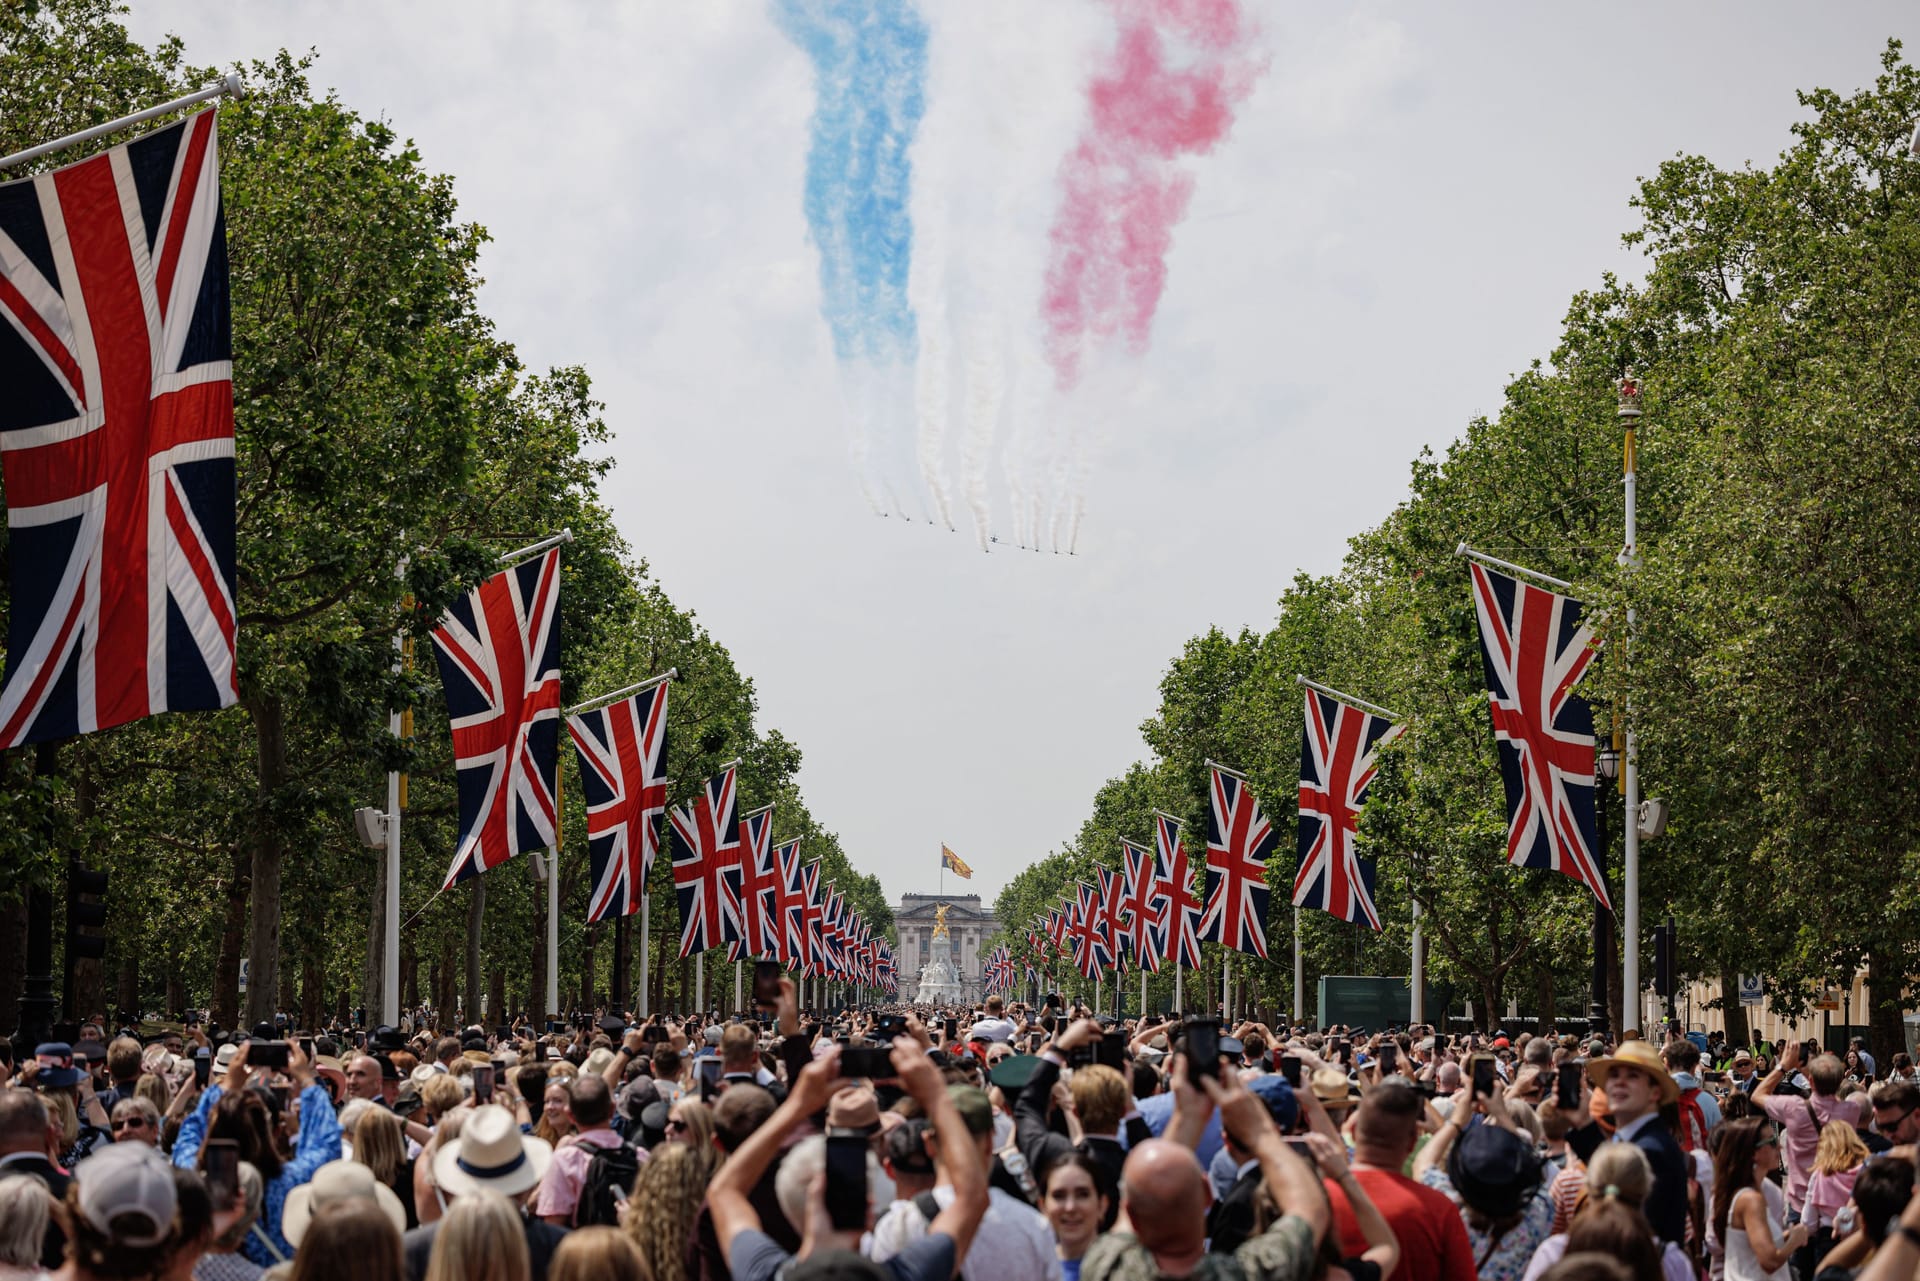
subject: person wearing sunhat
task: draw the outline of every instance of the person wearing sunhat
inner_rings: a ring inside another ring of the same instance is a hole
[[[1529,1135],[1517,1127],[1507,1108],[1507,1087],[1496,1081],[1488,1097],[1473,1097],[1455,1108],[1414,1161],[1413,1174],[1425,1186],[1441,1192],[1457,1205],[1480,1277],[1512,1277],[1523,1273],[1537,1248],[1553,1232],[1554,1202],[1544,1186],[1546,1171]],[[1516,1092],[1526,1093],[1544,1069],[1532,1065],[1515,1077]],[[1483,1123],[1470,1124],[1479,1113]]]
[[[1603,1092],[1614,1129],[1611,1141],[1634,1143],[1647,1157],[1653,1173],[1653,1186],[1644,1208],[1660,1239],[1683,1245],[1687,1220],[1689,1161],[1660,1111],[1679,1099],[1679,1088],[1656,1050],[1643,1039],[1625,1040],[1613,1054],[1588,1060],[1586,1076],[1593,1089]],[[1599,1122],[1593,1121],[1568,1133],[1567,1144],[1584,1162],[1608,1139]]]
[[[396,1233],[406,1232],[406,1211],[398,1195],[378,1180],[369,1166],[348,1158],[321,1165],[309,1182],[296,1188],[289,1194],[283,1211],[282,1232],[288,1242],[298,1248],[314,1216],[329,1206],[356,1200],[373,1203],[394,1226]]]
[[[543,1140],[522,1132],[513,1114],[500,1105],[484,1105],[467,1111],[459,1137],[439,1148],[432,1159],[434,1184],[449,1198],[491,1191],[504,1196],[518,1208],[531,1261],[534,1281],[544,1279],[550,1259],[567,1231],[525,1212],[525,1199],[540,1185],[552,1161],[553,1147]],[[411,1281],[424,1278],[441,1218],[407,1232],[403,1240],[408,1273]]]

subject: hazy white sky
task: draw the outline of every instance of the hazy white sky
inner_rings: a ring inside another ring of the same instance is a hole
[[[1636,179],[1679,151],[1765,163],[1787,144],[1797,88],[1870,84],[1884,39],[1920,28],[1911,4],[1252,4],[1270,64],[1222,148],[1191,165],[1198,189],[1175,243],[1151,353],[1092,391],[1101,424],[1086,464],[1087,511],[1076,557],[979,550],[972,536],[871,516],[847,465],[841,395],[800,200],[813,90],[809,66],[756,0],[625,3],[134,0],[130,26],[144,40],[176,31],[198,63],[269,56],[278,47],[318,50],[315,82],[416,140],[429,168],[453,174],[464,214],[491,229],[483,306],[531,366],[585,364],[617,433],[608,496],[624,533],[679,604],[694,609],[757,684],[763,720],[802,745],[808,803],[891,895],[934,888],[942,839],[972,863],[983,898],[1075,833],[1099,784],[1146,754],[1137,727],[1156,707],[1158,680],[1184,640],[1211,625],[1266,627],[1291,576],[1337,568],[1347,539],[1391,511],[1420,446],[1444,447],[1473,415],[1495,411],[1506,379],[1551,348],[1570,293],[1638,265],[1619,245]],[[1097,0],[921,0],[932,27],[927,111],[915,153],[916,305],[927,306],[936,251],[967,314],[1013,320],[1015,354],[1036,349],[1030,324],[1055,165],[1075,133],[1088,60],[1110,28]]]

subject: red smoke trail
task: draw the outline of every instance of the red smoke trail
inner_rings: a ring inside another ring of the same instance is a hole
[[[1110,0],[1119,28],[1109,61],[1089,82],[1089,118],[1074,149],[1062,160],[1060,201],[1050,233],[1051,249],[1042,304],[1048,357],[1061,390],[1073,387],[1091,350],[1118,337],[1135,356],[1144,351],[1166,279],[1165,255],[1192,193],[1193,178],[1177,166],[1181,156],[1206,154],[1224,137],[1261,66],[1249,51],[1253,28],[1237,0]]]

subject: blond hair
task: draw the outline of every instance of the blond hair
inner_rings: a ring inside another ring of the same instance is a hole
[[[713,1146],[676,1143],[655,1146],[650,1159],[641,1166],[632,1198],[636,1212],[629,1215],[624,1229],[637,1247],[652,1281],[686,1281],[685,1254],[689,1237],[699,1213],[715,1163]]]
[[[80,1129],[79,1117],[73,1091],[68,1089],[51,1089],[41,1092],[48,1111],[51,1123],[59,1128],[62,1149],[71,1148],[78,1140]]]
[[[649,1281],[649,1274],[645,1260],[633,1238],[609,1226],[587,1226],[567,1233],[552,1256],[547,1273],[547,1281]]]
[[[418,1092],[423,1108],[430,1118],[439,1118],[458,1108],[465,1096],[457,1078],[450,1074],[435,1073],[432,1078],[420,1085]]]
[[[1092,1064],[1075,1070],[1069,1085],[1075,1111],[1086,1134],[1104,1135],[1116,1133],[1130,1106],[1131,1098],[1124,1078],[1114,1068],[1101,1064]]]
[[[370,1167],[377,1182],[392,1186],[405,1165],[404,1127],[397,1115],[380,1107],[370,1107],[359,1115],[352,1129],[352,1160]]]
[[[461,1195],[453,1202],[436,1231],[424,1281],[530,1281],[531,1263],[520,1213],[503,1195],[483,1191]]]
[[[1854,1168],[1868,1157],[1869,1151],[1852,1125],[1839,1119],[1828,1122],[1821,1130],[1812,1169],[1814,1174],[1838,1174]]]
[[[1652,1173],[1649,1160],[1637,1146],[1629,1143],[1607,1143],[1601,1145],[1587,1165],[1585,1189],[1580,1199],[1582,1203],[1615,1198],[1634,1208],[1640,1208],[1651,1191]]]

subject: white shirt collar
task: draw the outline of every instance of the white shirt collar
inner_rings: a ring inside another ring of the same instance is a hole
[[[1652,1122],[1658,1119],[1658,1112],[1654,1111],[1645,1114],[1635,1120],[1617,1129],[1614,1136],[1615,1141],[1630,1142],[1636,1137],[1639,1132]]]

